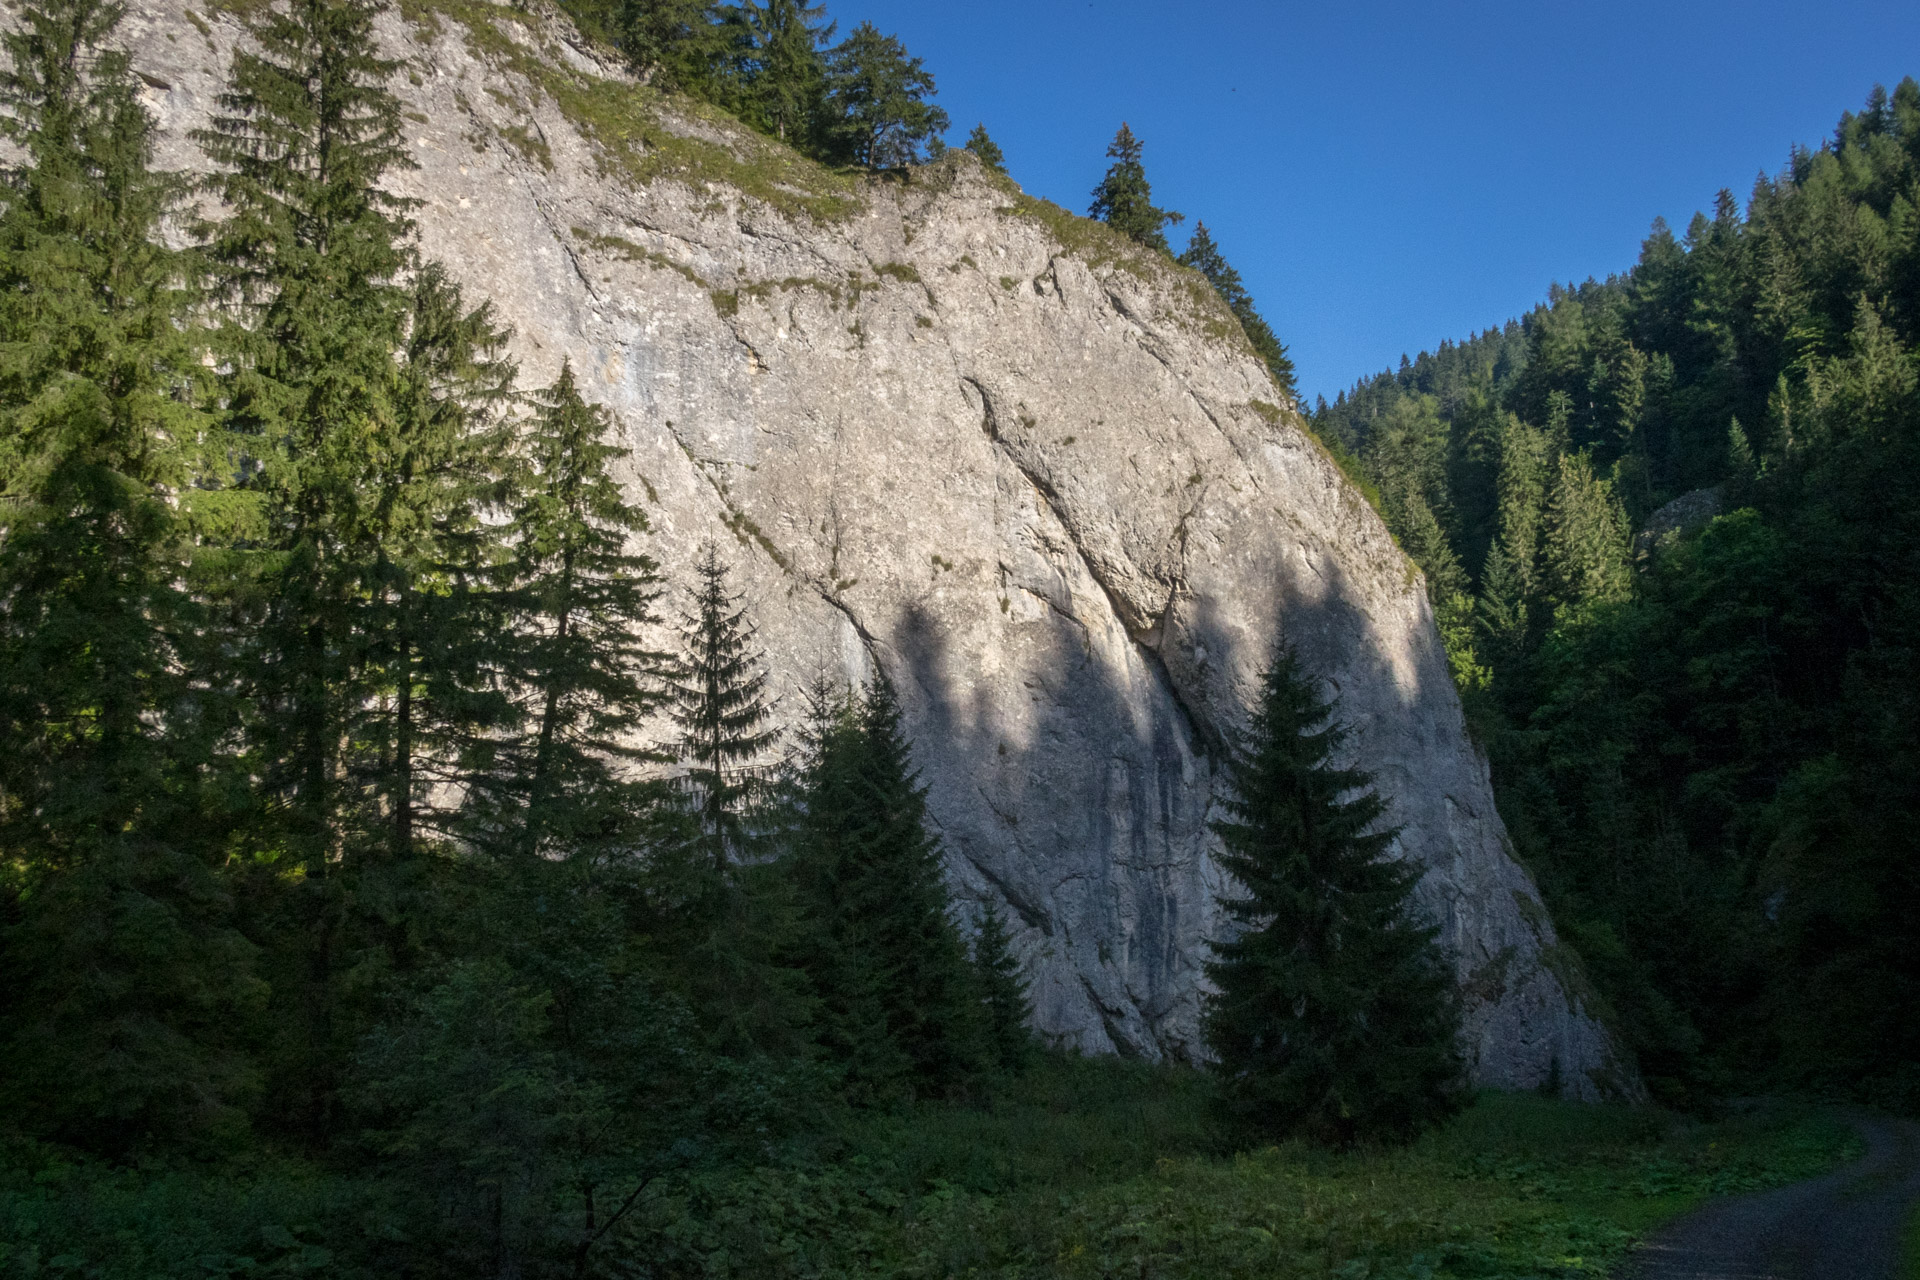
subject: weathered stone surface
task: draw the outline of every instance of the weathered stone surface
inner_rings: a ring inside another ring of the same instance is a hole
[[[1023,197],[962,154],[904,179],[859,184],[794,163],[724,121],[629,90],[555,19],[491,14],[483,40],[455,20],[381,22],[419,167],[393,184],[415,199],[425,248],[513,326],[525,384],[549,381],[568,357],[633,449],[627,480],[653,513],[655,555],[683,569],[706,538],[732,546],[779,683],[792,692],[818,671],[858,679],[879,666],[898,682],[961,903],[1003,902],[1033,976],[1041,1027],[1083,1050],[1193,1055],[1206,939],[1218,929],[1220,882],[1206,825],[1221,741],[1280,631],[1339,694],[1356,756],[1390,797],[1402,855],[1426,867],[1420,900],[1441,923],[1471,997],[1467,1046],[1480,1082],[1526,1088],[1558,1068],[1577,1093],[1634,1087],[1590,1013],[1529,878],[1510,856],[1482,758],[1468,740],[1418,573],[1297,419],[1200,279]],[[206,122],[239,26],[171,0],[135,0],[128,30],[172,168],[204,167],[189,133]],[[619,94],[654,104],[641,123],[594,113]]]

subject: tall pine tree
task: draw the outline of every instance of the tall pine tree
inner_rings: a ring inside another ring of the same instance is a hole
[[[986,1057],[1002,1071],[1018,1071],[1027,1066],[1033,1055],[1032,1009],[1029,980],[1023,975],[1018,957],[1013,952],[1011,934],[998,908],[990,904],[980,916],[972,954],[974,973],[983,1015],[982,1028]]]
[[[235,1035],[259,993],[249,949],[229,925],[216,794],[223,701],[206,683],[199,614],[185,591],[187,531],[175,501],[200,470],[195,453],[208,425],[193,399],[205,334],[194,325],[185,256],[163,246],[160,223],[177,206],[178,183],[149,169],[154,133],[125,54],[105,47],[125,11],[100,0],[51,0],[26,7],[3,41],[10,66],[0,76],[5,131],[22,158],[3,172],[7,201],[0,220],[0,716],[0,844],[9,852],[0,875],[0,953],[9,975],[0,1007],[0,1101],[40,1133],[119,1152],[148,1139],[201,1141],[237,1130],[250,1077]]]
[[[511,836],[523,853],[574,853],[630,830],[635,790],[618,766],[647,756],[632,743],[639,726],[664,701],[667,656],[648,649],[640,638],[653,623],[661,579],[656,562],[629,544],[650,529],[643,509],[627,500],[608,468],[629,452],[608,440],[614,426],[607,410],[584,402],[568,362],[554,385],[540,394],[519,446],[526,470],[517,487],[511,526],[516,628],[524,652],[515,664],[524,718],[511,766],[497,772],[523,810]]]
[[[1455,1111],[1462,1099],[1458,999],[1434,929],[1416,920],[1410,898],[1420,872],[1387,856],[1395,832],[1379,828],[1386,809],[1364,772],[1331,763],[1348,734],[1290,649],[1282,646],[1263,675],[1259,701],[1226,769],[1232,792],[1214,829],[1224,845],[1223,865],[1242,892],[1222,905],[1239,932],[1218,944],[1206,971],[1216,989],[1203,1014],[1206,1043],[1216,1056],[1223,1104],[1236,1125],[1261,1138],[1299,1135],[1342,1146],[1358,1140],[1405,1139]]]
[[[802,805],[792,866],[802,905],[803,961],[821,1001],[820,1035],[832,1059],[845,1069],[855,1096],[883,1097],[903,1091],[936,1094],[962,1086],[980,1064],[981,1016],[964,946],[951,919],[938,842],[926,829],[925,794],[912,767],[896,696],[883,675],[852,697],[816,690],[813,724],[802,772]]]
[[[258,765],[282,829],[275,833],[312,879],[323,877],[342,851],[336,842],[351,816],[347,719],[378,692],[366,681],[365,645],[372,631],[366,594],[379,550],[371,520],[373,470],[386,453],[397,412],[400,376],[396,355],[406,338],[411,227],[401,203],[378,185],[388,170],[410,167],[400,136],[399,104],[385,86],[398,64],[375,54],[373,0],[297,0],[284,10],[269,10],[254,33],[259,52],[237,52],[220,110],[200,141],[223,172],[211,182],[231,210],[208,247],[231,319],[225,328],[227,429],[247,461],[243,479],[254,517],[239,582],[253,587],[247,621]]]
[[[762,803],[766,797],[767,776],[764,759],[778,741],[778,731],[769,725],[768,678],[754,645],[754,631],[738,596],[728,588],[728,568],[713,545],[706,545],[699,563],[693,608],[682,615],[683,659],[672,683],[672,715],[681,732],[677,750],[697,828],[695,840],[703,864],[719,875],[758,852]]]
[[[275,1035],[278,1111],[317,1139],[332,1129],[337,1076],[388,972],[413,962],[432,914],[425,836],[453,819],[433,804],[456,793],[458,753],[491,733],[507,713],[488,654],[488,571],[499,553],[500,526],[479,517],[499,447],[498,416],[512,374],[487,308],[468,310],[444,273],[419,259],[406,203],[383,190],[386,176],[407,166],[399,104],[387,84],[398,64],[376,54],[376,0],[298,0],[261,16],[200,141],[222,171],[209,183],[227,204],[226,220],[208,229],[215,282],[228,318],[221,335],[226,436],[241,464],[226,585],[246,706],[249,765],[262,790],[252,839],[285,892],[261,894],[260,936],[274,945],[276,989],[299,993],[297,1023]]]

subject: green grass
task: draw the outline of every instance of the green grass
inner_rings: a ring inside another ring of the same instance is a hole
[[[791,1163],[705,1181],[682,1196],[660,1200],[627,1248],[692,1274],[755,1276],[1052,1277],[1469,1277],[1606,1276],[1641,1234],[1711,1196],[1761,1189],[1823,1172],[1854,1151],[1851,1131],[1811,1110],[1782,1107],[1706,1125],[1648,1109],[1585,1106],[1526,1096],[1488,1094],[1446,1129],[1405,1150],[1333,1153],[1290,1145],[1234,1154],[1210,1119],[1205,1082],[1198,1074],[1129,1064],[1055,1059],[985,1106],[923,1105],[893,1115],[856,1117]],[[695,1260],[724,1256],[728,1266],[700,1271]]]
[[[1903,1238],[1902,1261],[1902,1280],[1920,1280],[1920,1205],[1917,1205],[1908,1220]]]
[[[1760,1189],[1824,1172],[1858,1147],[1848,1130],[1813,1109],[1779,1106],[1704,1125],[1655,1110],[1584,1106],[1525,1095],[1488,1094],[1445,1129],[1406,1149],[1333,1153],[1290,1144],[1237,1153],[1213,1121],[1203,1075],[1119,1061],[1049,1057],[1028,1075],[973,1103],[924,1103],[889,1113],[849,1113],[811,1135],[768,1150],[760,1167],[709,1167],[664,1181],[605,1253],[606,1274],[658,1277],[1115,1277],[1224,1280],[1234,1277],[1605,1277],[1639,1234],[1711,1196]],[[270,1274],[390,1275],[410,1236],[375,1176],[333,1177],[308,1164],[257,1157],[225,1167],[111,1168],[35,1147],[0,1150],[0,1276],[191,1277]]]
[[[860,176],[826,167],[773,140],[759,136],[726,113],[696,99],[578,71],[569,66],[540,24],[512,6],[480,0],[400,0],[399,9],[407,20],[431,36],[448,20],[461,27],[470,53],[503,72],[520,77],[531,94],[550,98],[575,127],[594,144],[602,175],[640,186],[661,179],[677,180],[697,192],[725,186],[786,213],[825,223],[845,219],[864,206]],[[551,155],[511,129],[504,143],[550,167]],[[229,9],[259,0],[221,0]],[[691,122],[708,136],[695,136],[681,121]]]

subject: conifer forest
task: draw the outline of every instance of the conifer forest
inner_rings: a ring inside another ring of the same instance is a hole
[[[1299,424],[1418,568],[1457,696],[1520,864],[1538,885],[1564,952],[1555,970],[1619,1045],[1626,1072],[1601,1102],[1556,1078],[1530,1094],[1475,1089],[1461,1043],[1468,999],[1396,845],[1399,822],[1332,689],[1283,635],[1213,762],[1226,789],[1208,815],[1223,890],[1192,1053],[1161,1062],[1071,1052],[1044,1030],[1014,915],[960,896],[897,674],[779,676],[739,571],[758,529],[666,557],[617,421],[582,368],[532,386],[501,310],[423,248],[419,202],[393,193],[414,162],[381,0],[275,0],[231,8],[247,31],[204,130],[205,173],[162,168],[120,0],[15,0],[0,27],[0,1256],[0,1277],[1609,1276],[1652,1231],[1703,1202],[1811,1178],[1860,1153],[1835,1104],[1920,1115],[1920,84],[1880,89],[1741,200],[1728,191],[1679,234],[1657,221],[1633,264],[1301,409]],[[876,182],[961,163],[1012,189],[1007,157],[980,123],[950,153],[932,72],[895,37],[799,0],[567,0],[563,20],[643,92],[696,103],[829,170]],[[1120,123],[1083,214],[1207,295],[1278,400],[1300,402],[1293,359],[1204,221],[1154,204],[1150,142]]]

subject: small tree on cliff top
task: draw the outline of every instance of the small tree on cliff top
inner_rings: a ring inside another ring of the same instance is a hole
[[[1170,253],[1164,227],[1184,221],[1184,215],[1160,209],[1151,203],[1152,194],[1142,162],[1143,146],[1124,122],[1106,154],[1115,161],[1094,191],[1089,216],[1107,223],[1140,244]]]

